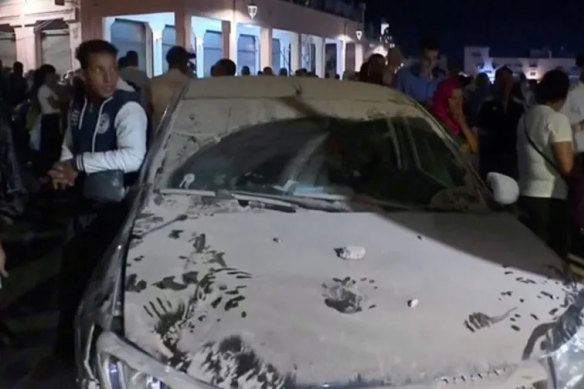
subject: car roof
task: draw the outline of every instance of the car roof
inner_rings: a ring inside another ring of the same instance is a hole
[[[200,79],[194,79],[190,81],[183,99],[238,98],[264,98],[301,97],[305,99],[340,100],[345,100],[379,102],[390,102],[402,105],[415,106],[414,102],[403,94],[390,88],[361,82],[345,81],[304,77],[256,76],[247,76],[245,77],[220,77]]]

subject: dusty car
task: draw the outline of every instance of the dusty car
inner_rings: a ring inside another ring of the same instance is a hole
[[[483,184],[441,126],[423,108],[401,94],[387,88],[358,83],[299,78],[221,78],[191,82],[165,116],[159,134],[148,157],[127,220],[88,288],[76,321],[78,381],[83,388],[130,388],[435,388],[584,388],[584,333],[581,329],[583,296],[581,288],[564,269],[560,260],[507,210],[518,198],[517,184],[510,178],[492,173]]]

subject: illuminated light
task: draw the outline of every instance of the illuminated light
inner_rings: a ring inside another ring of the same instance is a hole
[[[358,40],[360,41],[362,38],[363,33],[362,30],[358,29],[355,33]]]
[[[258,11],[258,7],[254,2],[253,0],[248,4],[247,8],[248,12],[250,18],[253,19],[257,16]]]

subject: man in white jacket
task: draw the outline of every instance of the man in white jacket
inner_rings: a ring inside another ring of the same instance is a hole
[[[82,189],[85,178],[96,173],[111,171],[122,171],[127,176],[138,173],[146,153],[147,118],[136,93],[118,89],[119,78],[116,59],[117,49],[107,41],[95,40],[80,44],[77,55],[82,68],[83,87],[73,99],[68,116],[68,127],[62,149],[61,158],[53,167],[49,174],[55,189],[74,188],[79,196],[75,215],[70,223],[67,235],[68,240],[64,249],[60,287],[61,295],[59,329],[56,350],[57,356],[69,363],[73,362],[74,339],[73,324],[77,306],[94,269],[107,247],[114,238],[125,213],[124,203],[96,204],[84,197]]]

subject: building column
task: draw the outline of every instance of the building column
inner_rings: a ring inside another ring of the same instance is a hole
[[[302,55],[301,34],[299,33],[291,33],[291,40],[290,51],[291,49],[290,58],[290,67],[291,67],[290,71],[292,75],[298,70],[302,68],[301,59],[302,61]]]
[[[260,52],[260,68],[263,69],[266,67],[273,67],[272,60],[272,55],[273,51],[272,42],[272,28],[263,28],[263,26],[260,30],[260,46],[259,44]],[[273,70],[278,71],[278,68]]]
[[[235,23],[228,21],[222,21],[222,36],[223,44],[222,46],[223,58],[227,58],[237,63],[237,29]]]
[[[337,74],[342,77],[345,71],[346,67],[346,47],[347,45],[344,39],[337,43]]]
[[[77,49],[82,42],[81,22],[68,22],[69,34],[69,40],[71,56],[71,69],[79,69],[80,65],[76,57],[76,53]]]
[[[112,26],[116,20],[115,17],[104,17],[102,20],[102,25],[103,39],[109,42],[111,42],[111,30]]]
[[[34,27],[14,27],[16,46],[17,60],[23,63],[25,72],[27,71],[36,69],[41,60],[40,55],[40,35],[36,32]]]
[[[174,13],[176,36],[176,40],[175,44],[183,47],[189,51],[193,51],[194,48],[191,42],[192,28],[192,17],[182,10]]]
[[[191,24],[191,30],[194,36],[194,44],[196,48],[196,57],[197,70],[196,68],[197,77],[202,78],[204,77],[204,39],[206,31],[207,31],[204,25],[200,25],[196,23]],[[191,17],[191,23],[193,23],[193,19]]]
[[[325,71],[326,61],[326,49],[325,38],[319,37],[314,37],[314,41],[316,48],[316,54],[315,63],[316,73],[319,77],[324,78],[326,74],[325,75],[326,69]]]
[[[364,61],[364,48],[362,43],[356,43],[355,48],[355,70],[357,73],[360,69]]]
[[[148,24],[151,30],[152,34],[152,54],[151,61],[152,67],[148,66],[147,69],[152,71],[150,72],[153,73],[148,75],[156,77],[163,73],[163,61],[165,61],[165,58],[163,58],[162,37],[163,31],[166,25],[165,23],[157,23],[149,22]]]

